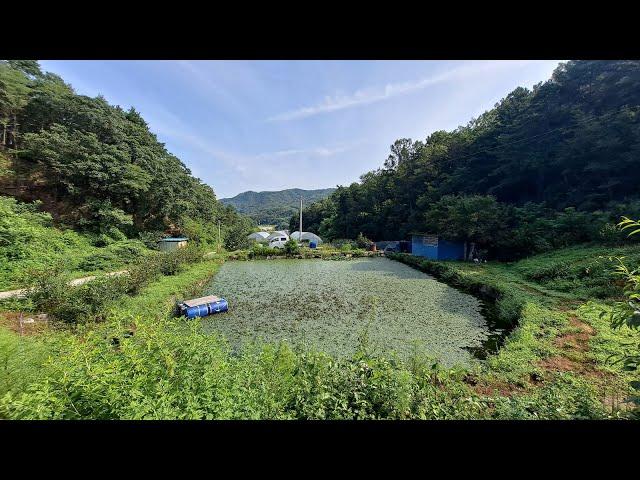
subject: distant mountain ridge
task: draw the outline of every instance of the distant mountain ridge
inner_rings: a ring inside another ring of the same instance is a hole
[[[223,198],[219,200],[224,204],[233,206],[237,211],[246,214],[255,220],[258,224],[273,225],[280,228],[287,228],[291,216],[298,211],[300,198],[302,196],[304,204],[308,204],[326,198],[333,192],[335,188],[308,190],[295,188],[278,191],[247,191],[230,198]]]

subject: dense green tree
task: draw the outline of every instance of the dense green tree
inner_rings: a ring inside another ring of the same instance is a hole
[[[431,206],[425,215],[425,227],[430,232],[436,232],[446,238],[453,240],[467,241],[474,242],[482,246],[489,245],[504,235],[503,231],[506,227],[504,206],[498,203],[494,197],[477,195],[463,196],[445,195]]]
[[[194,223],[207,226],[222,222],[226,231],[225,242],[232,242],[230,235],[246,235],[251,229],[251,222],[221,204],[210,187],[193,176],[188,168],[176,157],[168,152],[151,131],[139,112],[132,108],[127,111],[111,105],[101,96],[95,98],[79,95],[57,75],[41,71],[37,61],[0,61],[0,148],[17,152],[11,170],[3,166],[3,171],[16,173],[13,178],[0,183],[0,192],[28,201],[42,199],[44,208],[49,209],[57,221],[111,236],[136,235],[142,232],[163,232],[180,235]],[[203,235],[211,242],[211,233]]]
[[[640,61],[572,61],[560,65],[549,80],[530,88],[516,88],[490,110],[451,132],[435,131],[424,142],[401,138],[391,146],[391,152],[381,168],[362,175],[360,182],[338,188],[324,203],[307,208],[313,215],[313,225],[322,225],[328,238],[354,238],[360,232],[374,240],[406,238],[411,231],[433,230],[448,237],[472,239],[506,255],[520,255],[568,244],[598,239],[606,223],[614,220],[622,205],[638,205],[640,174]]]

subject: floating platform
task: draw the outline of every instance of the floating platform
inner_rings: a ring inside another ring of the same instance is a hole
[[[202,297],[184,301],[178,304],[180,315],[185,316],[190,319],[198,317],[202,317],[214,314],[228,311],[228,302],[224,298],[213,295]]]

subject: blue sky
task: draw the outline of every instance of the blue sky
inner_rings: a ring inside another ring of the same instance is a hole
[[[40,61],[43,69],[58,74],[80,94],[94,96],[101,94],[111,103],[127,108],[135,106],[161,141],[190,168],[194,175],[211,185],[219,198],[231,196],[246,190],[278,190],[288,188],[325,188],[357,181],[361,174],[381,166],[394,140],[404,137],[423,140],[434,130],[451,130],[484,112],[517,86],[530,87],[549,78],[558,61],[57,61]]]

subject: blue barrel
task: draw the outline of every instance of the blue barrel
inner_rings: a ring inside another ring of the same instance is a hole
[[[309,243],[309,247],[313,249],[315,249],[317,246],[316,242],[314,242],[310,241]]]
[[[207,305],[203,305],[199,305],[192,307],[188,307],[186,310],[186,317],[190,319],[192,319],[196,317],[203,317],[208,315],[209,313],[209,309]]]
[[[219,301],[210,303],[208,305],[209,314],[212,314],[224,312],[228,311],[228,304],[226,300],[224,299],[220,299]]]

